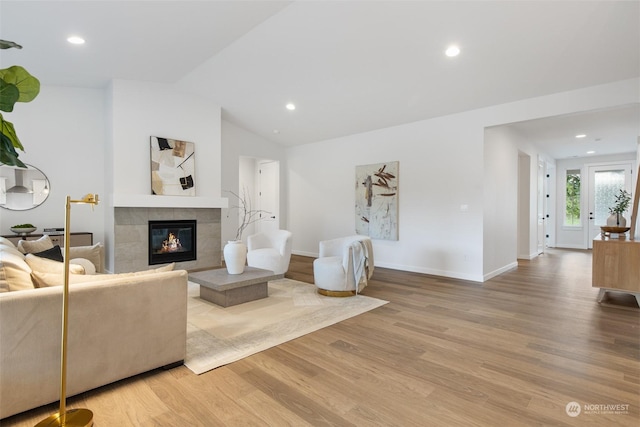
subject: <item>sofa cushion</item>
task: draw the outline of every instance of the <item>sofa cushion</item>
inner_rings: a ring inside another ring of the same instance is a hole
[[[31,279],[31,269],[25,261],[24,256],[10,249],[2,249],[0,252],[0,292],[14,291],[35,288]]]
[[[61,249],[59,245],[55,245],[53,248],[42,251],[41,252],[33,253],[33,255],[43,258],[45,258],[56,261],[63,262],[64,259],[62,253]]]
[[[33,272],[44,273],[53,273],[63,275],[64,273],[64,263],[62,262],[40,257],[34,254],[27,254],[24,259]],[[69,270],[71,274],[78,274],[82,275],[85,274],[85,268],[81,265],[70,263]]]
[[[42,237],[36,240],[30,240],[32,241],[24,240],[20,240],[18,243],[18,250],[24,254],[41,252],[54,247],[53,243],[48,235],[43,235]]]
[[[69,283],[72,284],[94,282],[123,278],[132,277],[143,275],[172,271],[175,267],[175,263],[172,263],[165,266],[154,269],[133,272],[110,274],[87,275],[73,274],[69,276]],[[35,286],[38,287],[63,286],[64,282],[63,274],[41,272],[33,271],[31,277]]]

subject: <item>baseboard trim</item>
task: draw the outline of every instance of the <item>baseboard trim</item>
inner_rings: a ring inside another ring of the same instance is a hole
[[[484,275],[482,280],[486,281],[490,279],[506,272],[513,269],[517,268],[518,264],[517,261],[512,263],[511,263],[493,271]]]
[[[479,275],[463,273],[452,271],[427,268],[398,264],[384,263],[376,261],[375,263],[375,267],[386,268],[396,270],[418,273],[437,276],[470,281],[481,283],[486,280],[483,276]],[[292,251],[292,254],[297,255],[317,258],[320,254],[303,251]],[[514,267],[517,267],[517,263],[513,263],[513,267],[509,266],[505,271]]]

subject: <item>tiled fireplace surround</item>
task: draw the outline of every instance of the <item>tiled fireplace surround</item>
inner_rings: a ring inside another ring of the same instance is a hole
[[[176,269],[192,270],[216,267],[221,266],[221,208],[177,208],[155,207],[114,207],[114,273],[138,271],[160,266],[148,266],[148,220],[188,220],[195,219],[197,223],[197,260],[180,262],[176,262]]]

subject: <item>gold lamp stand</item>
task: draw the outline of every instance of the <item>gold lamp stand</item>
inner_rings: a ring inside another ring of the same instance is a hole
[[[69,269],[70,225],[70,208],[72,203],[85,204],[91,204],[92,208],[99,203],[98,194],[87,194],[80,200],[71,200],[70,196],[66,196],[65,215],[64,242],[64,279],[62,323],[61,358],[60,401],[59,411],[56,413],[39,422],[35,427],[55,427],[59,426],[82,427],[89,427],[93,425],[93,413],[88,409],[74,409],[66,410],[67,337],[68,323],[69,276]]]

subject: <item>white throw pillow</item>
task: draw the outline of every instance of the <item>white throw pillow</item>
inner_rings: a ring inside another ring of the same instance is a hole
[[[44,235],[37,240],[30,240],[32,241],[24,240],[20,240],[18,243],[18,250],[24,254],[41,252],[53,248],[54,246],[49,236],[48,235]]]
[[[70,260],[70,265],[78,265],[83,267],[84,269],[84,274],[87,275],[92,275],[96,274],[96,268],[94,264],[90,261],[88,259],[82,258],[75,258]]]
[[[12,242],[12,241],[7,238],[3,237],[0,236],[0,244],[8,246],[15,247],[15,246]]]
[[[2,256],[2,262],[0,262],[0,292],[23,290],[24,289],[33,289],[34,285],[30,277],[31,271],[22,254],[17,254],[12,251],[3,251]]]

